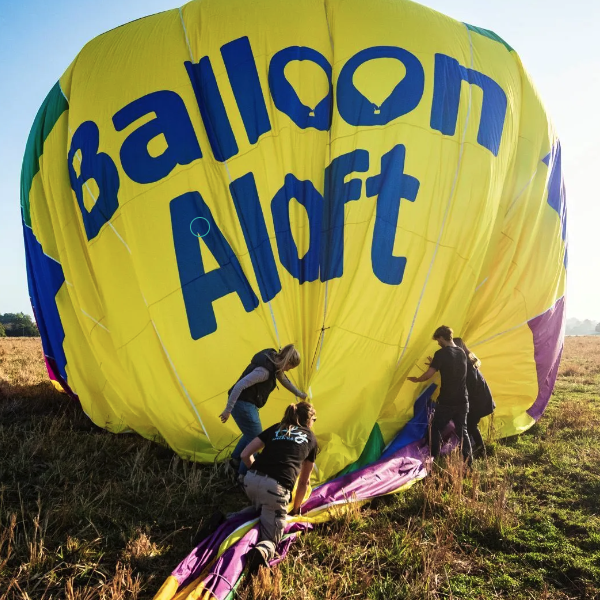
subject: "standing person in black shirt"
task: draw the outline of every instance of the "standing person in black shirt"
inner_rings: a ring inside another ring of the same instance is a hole
[[[246,467],[240,459],[241,452],[262,430],[259,411],[266,403],[269,396],[276,386],[278,381],[287,389],[298,397],[305,399],[307,395],[295,387],[284,373],[300,365],[300,354],[293,344],[289,344],[278,352],[273,349],[265,349],[255,355],[234,386],[229,390],[228,401],[224,411],[220,415],[221,422],[225,423],[231,415],[243,434],[232,453],[229,465],[235,473],[239,472],[240,482],[246,472]]]
[[[480,419],[493,413],[495,409],[495,403],[488,385],[480,370],[481,360],[471,352],[461,338],[454,338],[455,344],[464,351],[468,359],[467,366],[467,377],[466,381],[469,403],[469,410],[467,418],[467,430],[469,435],[473,440],[473,453],[484,451],[484,444],[482,436],[478,428]]]
[[[431,427],[430,440],[430,449],[433,459],[439,455],[442,443],[442,434],[449,422],[453,421],[456,434],[461,442],[463,456],[467,462],[471,464],[471,445],[467,429],[467,417],[469,406],[466,384],[467,372],[467,358],[463,350],[454,344],[453,337],[453,330],[445,325],[437,328],[433,335],[433,339],[439,344],[440,350],[436,351],[427,371],[419,377],[409,377],[408,380],[414,383],[426,382],[439,370],[441,377],[441,387]]]
[[[309,483],[318,448],[312,427],[317,418],[315,409],[310,403],[300,402],[287,407],[282,422],[266,429],[243,450],[241,456],[248,469],[244,482],[245,492],[253,504],[253,509],[261,509],[259,542],[248,554],[248,567],[251,572],[262,565],[267,566],[275,554],[276,547],[283,535],[287,513],[287,509],[296,480],[300,474],[292,515],[300,514],[300,508]],[[262,449],[256,460],[253,455]]]

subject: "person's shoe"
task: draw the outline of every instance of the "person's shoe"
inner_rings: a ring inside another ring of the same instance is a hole
[[[238,474],[236,479],[235,482],[237,489],[245,494],[245,486],[244,482],[245,476],[246,475]]]
[[[487,457],[485,446],[479,446],[475,448],[474,447],[472,455],[474,459],[486,459]]]
[[[228,471],[233,480],[234,479],[237,478],[241,462],[239,459],[234,458],[230,458],[228,462]]]
[[[215,510],[198,531],[193,539],[192,545],[195,549],[202,541],[214,533],[218,528],[226,519],[226,518],[220,510]]]
[[[264,567],[269,568],[269,564],[265,556],[261,551],[259,547],[256,546],[249,550],[247,554],[247,558],[246,567],[250,576],[257,573],[260,567]]]

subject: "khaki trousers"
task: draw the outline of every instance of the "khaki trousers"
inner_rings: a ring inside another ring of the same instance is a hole
[[[258,474],[249,470],[244,479],[245,493],[253,504],[253,509],[260,509],[260,528],[259,541],[258,545],[268,561],[274,557],[277,544],[281,541],[285,527],[287,510],[291,495],[290,491],[283,487],[275,480],[265,475]]]

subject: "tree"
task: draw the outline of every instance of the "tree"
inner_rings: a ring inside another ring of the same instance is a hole
[[[6,333],[4,327],[2,323],[0,323],[0,337],[6,337]]]
[[[8,313],[4,314],[0,314],[0,324],[6,325],[14,321],[14,320],[17,316],[17,314],[13,313]]]
[[[15,337],[19,336],[32,337],[36,337],[40,335],[37,326],[33,321],[30,316],[23,313],[7,313],[0,316],[0,323],[3,327],[7,336]]]

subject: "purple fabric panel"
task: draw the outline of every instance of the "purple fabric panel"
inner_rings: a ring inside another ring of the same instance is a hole
[[[250,530],[245,536],[223,554],[215,563],[204,580],[205,589],[210,591],[218,600],[224,600],[236,586],[246,564],[246,554],[258,541],[258,525]],[[285,533],[293,533],[289,538],[282,540],[277,548],[277,556],[269,563],[272,567],[284,559],[288,552],[299,531],[305,531],[313,527],[308,523],[291,523],[286,528]]]
[[[225,599],[235,587],[245,567],[247,553],[258,541],[259,530],[258,525],[250,530],[246,535],[224,553],[215,563],[204,580],[205,589],[211,591],[214,596],[220,600]]]
[[[391,492],[421,475],[424,469],[421,459],[427,454],[426,445],[416,442],[400,450],[394,455],[386,460],[380,461],[324,485],[315,490],[303,508],[304,513],[323,506],[332,502],[348,500],[355,496],[357,500],[370,498]],[[215,563],[204,581],[206,589],[211,591],[217,599],[224,600],[236,584],[245,566],[247,552],[258,540],[258,526],[255,526],[248,534],[221,556]],[[284,558],[294,538],[288,538],[279,545],[277,551],[279,556],[270,564],[276,564]],[[286,533],[312,528],[311,524],[293,523],[286,528]]]
[[[298,534],[301,530],[295,529],[295,533],[290,533],[292,528],[291,526],[288,531],[286,527],[286,532],[291,534],[279,544],[277,549],[277,553],[274,559],[270,561],[270,566],[272,567],[278,564],[283,561],[289,550],[292,544],[297,538]],[[303,523],[304,527],[303,526],[302,530],[307,530],[312,529],[312,525],[307,523]],[[306,526],[311,525],[308,527]]]
[[[215,557],[219,547],[226,538],[239,526],[258,516],[258,512],[252,514],[247,512],[241,515],[235,515],[222,524],[213,534],[204,540],[185,558],[171,574],[178,580],[181,589],[199,576]],[[229,581],[236,581],[243,569],[246,551],[255,544],[258,533],[258,526],[254,526],[240,542],[224,553],[211,569],[208,576],[217,581],[222,577],[226,588],[230,590]],[[285,557],[296,535],[282,541],[277,550],[279,557],[271,562],[273,566]],[[312,524],[306,523],[290,523],[286,528],[285,533],[295,533],[312,529]],[[238,575],[233,579],[235,568],[237,564],[240,568]],[[222,568],[226,571],[221,573]]]
[[[310,498],[303,507],[303,513],[322,507],[333,502],[348,500],[354,497],[357,500],[370,499],[393,491],[423,474],[425,469],[423,463],[429,455],[428,441],[424,439],[412,443],[400,449],[391,456],[325,484],[314,490]],[[218,600],[224,600],[236,585],[245,568],[247,551],[258,541],[258,525],[249,530],[247,534],[215,561],[204,580],[205,589],[210,591]],[[180,583],[180,589],[198,577],[214,558],[222,542],[238,527],[254,517],[250,512],[233,516],[220,526],[216,532],[200,544],[172,573]],[[284,533],[291,534],[278,545],[276,558],[269,563],[273,566],[284,559],[298,533],[314,528],[311,523],[289,523]],[[451,425],[445,433],[450,437],[443,449],[443,453],[450,451],[456,441],[456,437],[451,435],[453,429]]]
[[[549,401],[556,379],[563,348],[565,319],[565,298],[561,297],[553,307],[541,315],[529,321],[528,324],[533,334],[534,344],[534,354],[536,365],[538,385],[538,395],[533,405],[526,412],[537,421],[543,413]]]
[[[421,475],[424,468],[422,462],[428,453],[427,446],[424,442],[414,442],[389,457],[324,485],[315,490],[303,508],[303,513],[333,502],[349,499],[355,496],[358,500],[370,498],[390,492]],[[212,565],[205,580],[205,589],[209,590],[220,600],[225,599],[237,582],[245,566],[247,552],[258,540],[258,526],[254,526],[240,541],[230,548]],[[199,546],[192,551],[171,574],[179,581],[181,588],[197,578],[215,557],[221,543],[238,527],[253,517],[248,512],[231,518],[220,526],[215,533],[201,542]],[[282,541],[278,548],[278,557],[270,564],[276,564],[284,558],[296,536],[294,535]],[[294,533],[311,529],[313,525],[306,523],[290,523],[286,529],[286,533]]]
[[[328,504],[351,499],[355,496],[356,500],[368,499],[391,492],[406,483],[418,477],[424,468],[421,459],[413,458],[405,454],[407,447],[412,452],[413,443],[406,447],[399,450],[390,457],[376,462],[361,469],[338,478],[317,488],[303,507],[303,512],[308,513],[313,510]]]
[[[171,574],[177,579],[181,587],[188,584],[194,579],[199,576],[203,569],[214,559],[221,544],[231,533],[241,525],[254,517],[258,516],[258,511],[254,516],[247,513],[243,515],[235,515],[222,524],[213,534],[203,540],[177,567]]]

